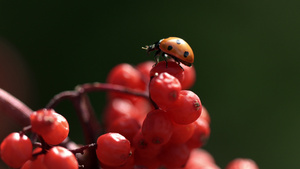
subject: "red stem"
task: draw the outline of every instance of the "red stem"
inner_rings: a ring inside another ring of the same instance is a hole
[[[77,154],[78,153],[82,154],[85,152],[83,151],[89,148],[91,148],[96,149],[97,147],[97,143],[90,143],[92,144],[85,145],[76,149],[72,150],[70,150],[73,154]]]

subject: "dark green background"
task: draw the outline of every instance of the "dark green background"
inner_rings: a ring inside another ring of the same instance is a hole
[[[300,82],[299,76],[300,70],[300,0],[263,0],[241,1],[237,0],[211,1],[206,0],[192,1],[174,1],[105,1],[76,3],[72,1],[59,2],[20,2],[16,1],[0,2],[0,37],[14,46],[22,56],[31,71],[35,86],[34,102],[28,103],[32,109],[42,108],[56,94],[65,90],[71,90],[78,84],[97,81],[104,82],[107,74],[113,66],[123,62],[134,64],[153,59],[145,54],[141,47],[168,36],[177,36],[186,40],[194,50],[195,56],[195,65],[197,72],[197,81],[192,90],[197,93],[209,111],[212,119],[211,127],[212,131],[210,140],[205,147],[215,158],[217,164],[223,168],[229,161],[237,157],[245,157],[254,159],[262,169],[286,168],[295,169],[300,167],[300,156],[299,113],[300,94],[299,90]],[[99,93],[92,95],[93,103],[99,114],[105,103],[104,94]],[[71,123],[71,136],[74,140],[81,141],[81,135],[76,118]],[[68,103],[59,107],[70,119],[73,110]]]

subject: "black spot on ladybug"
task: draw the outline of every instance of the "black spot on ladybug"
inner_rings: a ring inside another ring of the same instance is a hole
[[[166,49],[171,50],[174,48],[172,46],[167,46],[169,47]]]
[[[185,51],[184,53],[184,57],[187,57],[189,54],[189,52]]]
[[[176,42],[177,44],[181,44],[181,40],[179,39],[177,39]]]

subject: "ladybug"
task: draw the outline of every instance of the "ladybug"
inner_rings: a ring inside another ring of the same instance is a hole
[[[152,51],[157,50],[155,54],[156,64],[159,62],[159,55],[161,54],[167,64],[166,60],[168,56],[172,58],[180,65],[180,63],[181,63],[187,66],[191,66],[194,61],[194,54],[192,49],[187,42],[180,38],[176,37],[167,37],[169,38],[162,39],[157,42],[153,44],[148,46],[142,47],[142,49],[145,49],[148,53]]]

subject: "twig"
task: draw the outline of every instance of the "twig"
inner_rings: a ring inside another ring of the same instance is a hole
[[[6,115],[6,116],[10,117],[14,120],[19,124],[23,126],[27,126],[30,125],[30,119],[29,117],[30,115],[33,111],[29,108],[23,103],[19,100],[4,90],[0,88],[0,113],[5,113]]]

